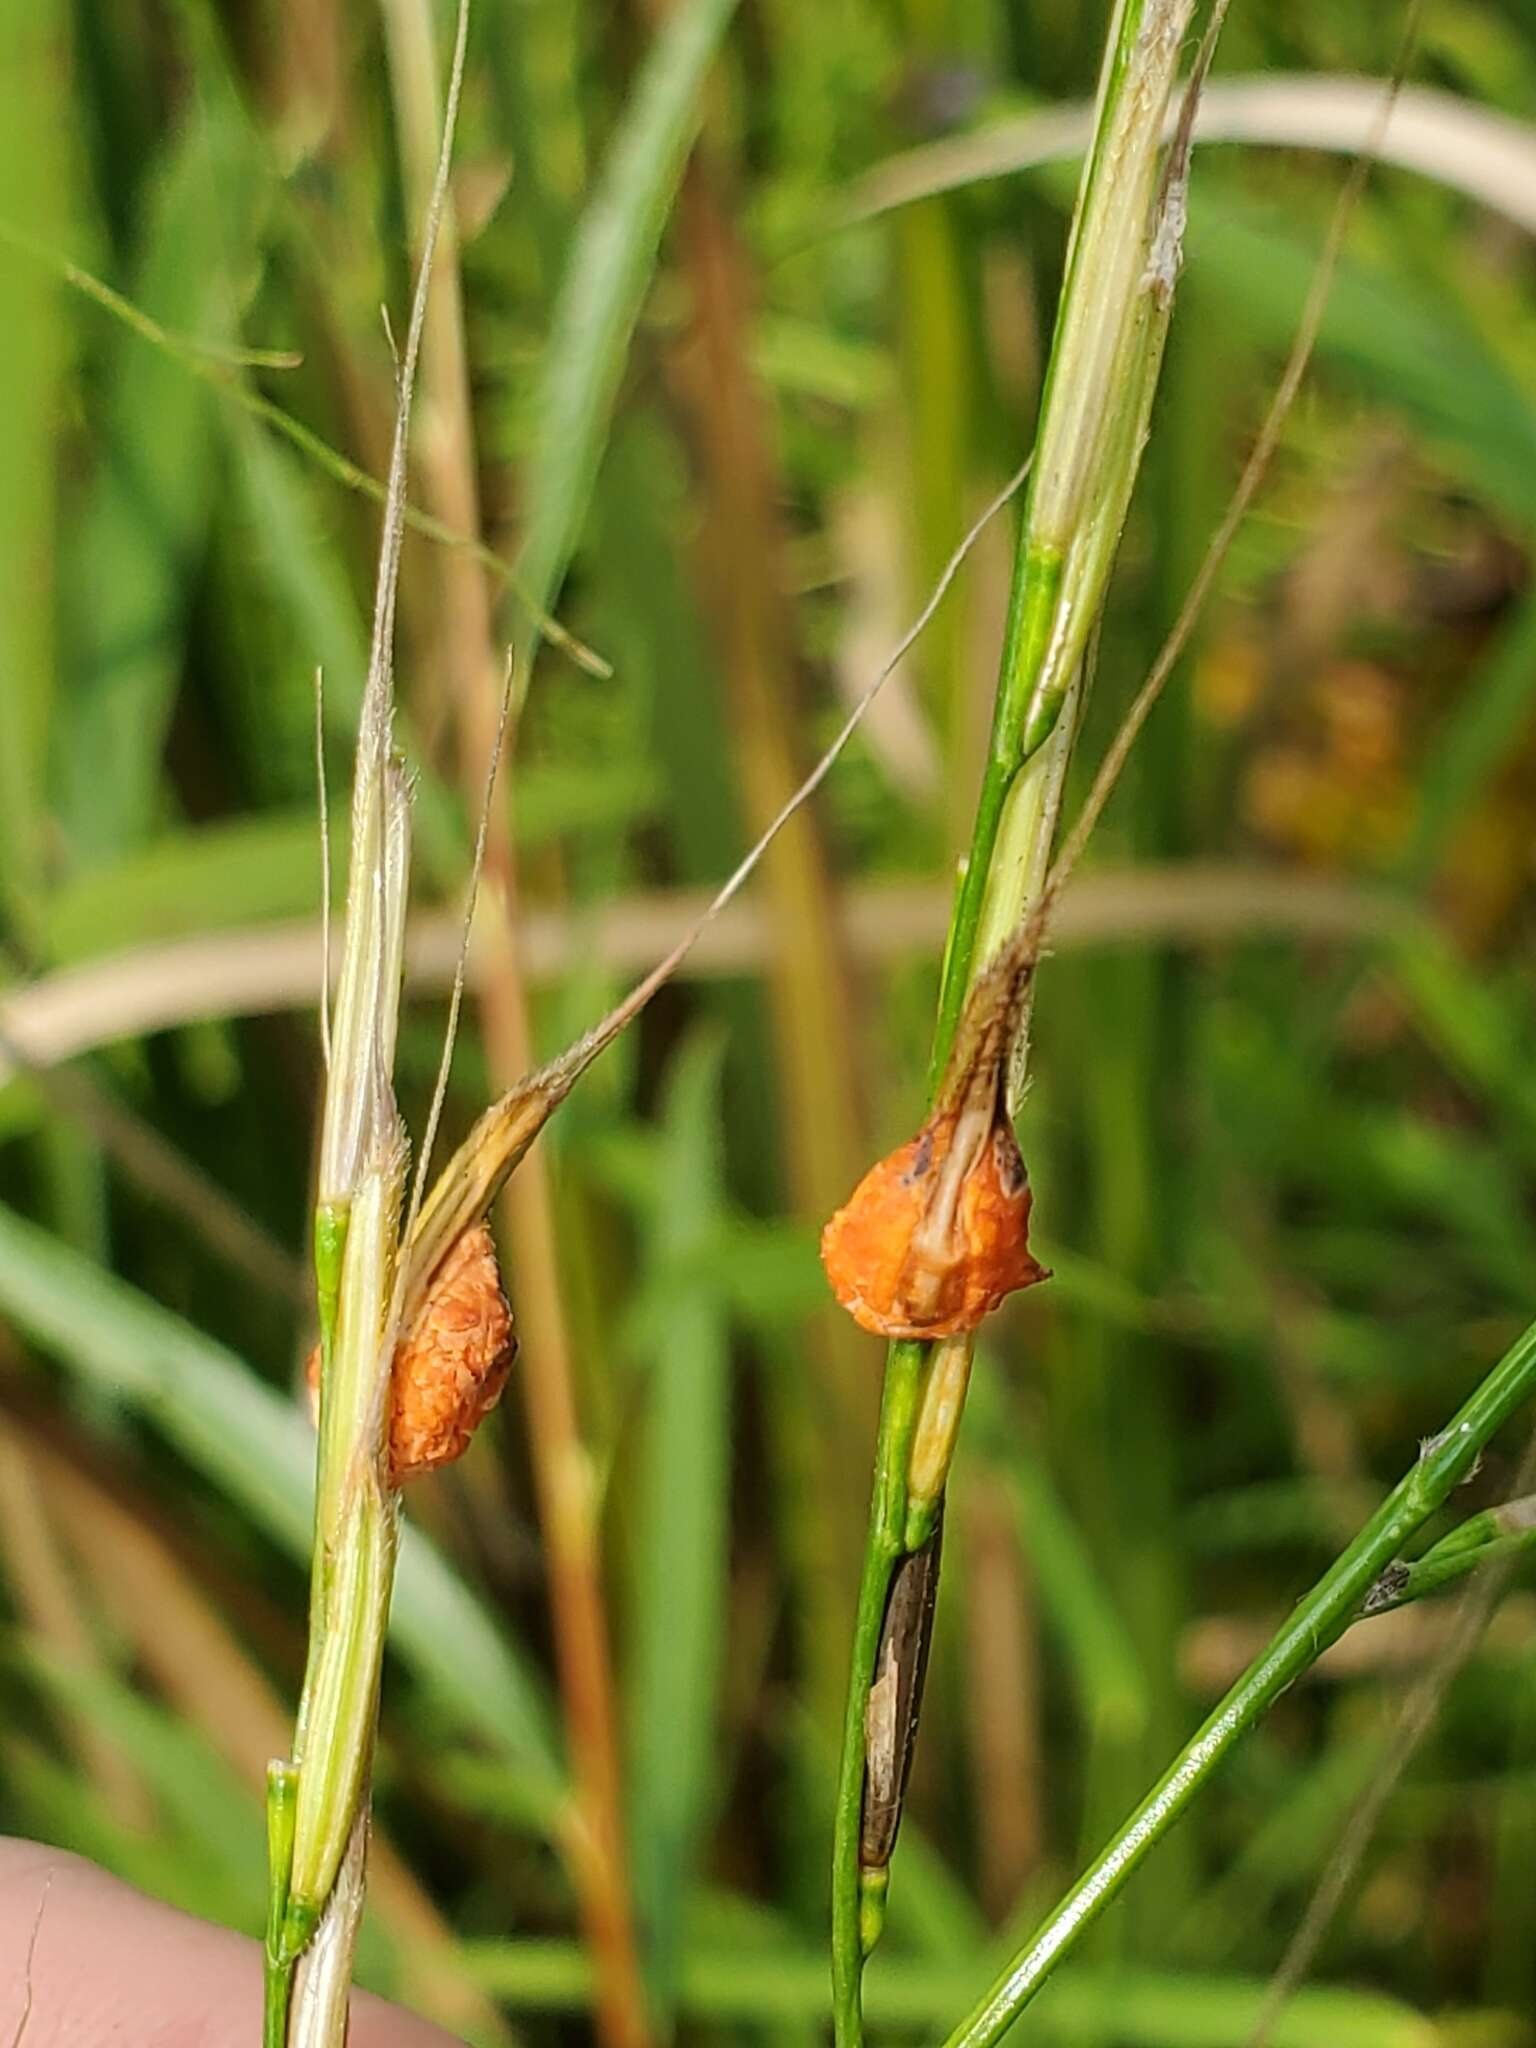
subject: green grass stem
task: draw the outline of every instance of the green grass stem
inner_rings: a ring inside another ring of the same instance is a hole
[[[1123,0],[1112,21],[1100,90],[1095,141],[1080,188],[1013,581],[992,724],[969,854],[962,868],[945,953],[929,1083],[931,1092],[948,1058],[967,994],[986,961],[982,939],[995,946],[1019,925],[1043,879],[1060,805],[1064,756],[1051,763],[1043,753],[1078,686],[1136,477],[1165,337],[1182,224],[1182,156],[1160,185],[1162,120],[1173,90],[1179,42],[1192,10],[1187,0]],[[875,1455],[875,1490],[863,1564],[835,1806],[832,1920],[835,2027],[840,2048],[855,2048],[862,2036],[860,1997],[863,1959],[882,1925],[887,1873],[860,1870],[858,1840],[865,1757],[865,1711],[891,1574],[909,1539],[929,1528],[938,1501],[927,1500],[908,1526],[907,1457],[932,1347],[907,1341],[891,1347]],[[1022,771],[1037,761],[1041,772],[1024,786],[1030,801],[1014,803]],[[1022,1042],[1009,1081],[1022,1084]]]
[[[1493,1436],[1536,1390],[1536,1328],[1533,1323],[1517,1340],[1439,1435],[1425,1443],[1419,1459],[1219,1704],[1142,1802],[970,2014],[948,2037],[944,2048],[990,2048],[1030,2004],[1057,1965],[1072,1952],[1153,1847],[1160,1842],[1235,1747],[1278,1699],[1357,1618],[1372,1588],[1403,1548],[1469,1476]]]

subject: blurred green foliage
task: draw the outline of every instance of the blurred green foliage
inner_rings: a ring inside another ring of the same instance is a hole
[[[878,2032],[908,2037],[942,2025],[984,1981],[995,1932],[1040,1910],[1304,1585],[1528,1316],[1536,1271],[1536,250],[1514,217],[1459,191],[1464,147],[1453,133],[1433,175],[1383,168],[1358,218],[1307,394],[1191,654],[1120,791],[1041,990],[1024,1126],[1055,1281],[991,1326],[951,1500],[949,1561],[911,1818],[869,2012]],[[0,12],[0,1823],[98,1856],[134,1882],[254,1931],[261,1914],[259,1776],[301,1663],[308,1448],[295,1365],[310,1342],[301,1247],[320,1052],[312,673],[326,675],[325,760],[339,802],[369,613],[377,512],[324,451],[381,470],[392,403],[390,342],[413,246],[399,54],[357,0],[35,0]],[[765,0],[651,12],[477,0],[455,195],[480,533],[613,667],[540,653],[519,725],[507,800],[541,1049],[555,1050],[663,945],[684,901],[737,860],[776,763],[804,768],[1028,440],[1070,186],[1059,163],[834,227],[855,180],[898,153],[1090,91],[1105,9],[1057,0]],[[621,1698],[630,1868],[642,1955],[662,2031],[807,2042],[826,2007],[821,1964],[834,1719],[851,1608],[878,1357],[827,1325],[808,1194],[838,1165],[791,1125],[806,1088],[830,1090],[862,1152],[914,1120],[953,849],[962,843],[989,701],[1009,551],[996,532],[817,804],[807,895],[768,877],[713,970],[672,990],[562,1112],[553,1130],[560,1284],[573,1333]],[[541,1551],[516,1388],[472,1460],[412,1495],[379,1760],[389,1870],[375,1889],[366,1971],[475,2039],[586,2011]],[[1281,1708],[1041,2006],[1039,2039],[1152,2048],[1237,2043],[1353,1799],[1372,1773],[1404,1678],[1438,1640],[1433,1606],[1364,1629]],[[1530,1846],[1536,1606],[1517,1584],[1453,1689],[1277,2042],[1384,2048],[1432,2039],[1514,2045],[1536,2011]],[[1177,607],[1287,346],[1340,173],[1303,147],[1213,147],[1196,155],[1189,260],[1082,759],[1091,764]],[[469,828],[451,739],[454,619],[443,614],[442,542],[407,543],[400,669],[404,740],[419,777],[420,911],[450,931],[467,867]],[[1520,0],[1443,0],[1427,11],[1414,81],[1505,118],[1536,162],[1536,32]],[[1381,72],[1397,29],[1383,12],[1239,0],[1217,82]],[[434,988],[413,998],[402,1035],[402,1096],[419,1129],[442,1025]],[[774,546],[721,559],[755,447]],[[729,620],[745,595],[783,644],[755,695]],[[449,1102],[455,1137],[485,1100],[471,1009]],[[158,340],[70,282],[73,263],[157,323]],[[1469,1506],[1500,1499],[1513,1450],[1489,1459]],[[497,633],[527,615],[495,577]],[[435,1912],[468,1947],[441,1951],[422,1933]]]

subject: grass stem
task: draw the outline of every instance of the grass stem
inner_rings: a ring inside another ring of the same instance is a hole
[[[1358,1616],[1373,1586],[1405,1545],[1473,1471],[1485,1447],[1503,1424],[1536,1392],[1536,1327],[1535,1323],[1523,1333],[1441,1433],[1424,1445],[1420,1457],[1316,1586],[1299,1602],[1278,1634],[1244,1673],[1032,1939],[963,2022],[949,2036],[944,2048],[990,2048],[1028,2006],[1059,1962],[1072,1951],[1151,1849],[1161,1840],[1239,1741]]]
[[[1137,472],[1169,316],[1183,214],[1187,133],[1164,154],[1161,137],[1193,0],[1120,0],[1111,22],[1097,108],[1095,139],[1080,185],[1015,569],[990,736],[968,857],[962,866],[945,953],[929,1083],[931,1092],[946,1066],[968,994],[996,948],[1016,931],[1043,883],[1058,814],[1079,686]],[[933,1368],[931,1345],[900,1341],[888,1355],[835,1807],[832,1928],[835,2024],[839,2048],[855,2048],[862,2036],[860,1992],[863,1958],[881,1926],[887,1871],[863,1872],[858,1851],[866,1756],[865,1715],[892,1572],[913,1541],[926,1541],[941,1508],[943,1483],[959,1424],[966,1375],[950,1373],[950,1399],[936,1389],[919,1477],[923,1489],[916,1514],[910,1513],[909,1468],[917,1418]],[[1010,1099],[1021,1088],[1026,1025],[1022,1013],[1010,1058]],[[1045,752],[1070,706],[1061,747]],[[940,1465],[927,1454],[943,1439]]]
[[[287,2048],[342,2048],[347,2030],[348,1990],[366,1883],[367,1813],[380,1681],[395,1565],[399,1505],[387,1472],[389,1376],[399,1324],[403,1278],[397,1256],[407,1148],[393,1089],[410,861],[410,797],[407,777],[393,747],[393,650],[411,406],[435,244],[443,214],[467,38],[468,0],[460,0],[449,92],[426,213],[426,229],[399,378],[368,672],[355,756],[348,891],[339,991],[326,1078],[314,1247],[321,1330],[320,1400],[307,1661],[290,1762],[273,1767],[268,1778],[269,1899],[263,2027],[272,2045],[285,2032]]]

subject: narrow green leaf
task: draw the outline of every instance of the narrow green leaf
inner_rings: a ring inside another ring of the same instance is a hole
[[[1427,932],[1406,936],[1392,951],[1392,963],[1402,988],[1418,1014],[1419,1024],[1449,1066],[1465,1083],[1488,1096],[1506,1114],[1516,1139],[1536,1157],[1536,1086],[1521,1025],[1521,1016],[1482,975],[1474,973],[1447,941]]]
[[[135,945],[215,933],[258,922],[315,915],[322,877],[319,825],[314,807],[271,811],[163,833],[111,865],[83,870],[56,890],[48,902],[45,928],[50,959],[59,965]],[[641,763],[589,768],[554,762],[520,769],[515,823],[517,844],[528,851],[580,832],[588,825],[615,827],[641,819],[651,807],[654,785]],[[339,895],[343,875],[333,870],[333,888]],[[450,821],[450,841],[457,845],[458,825]]]
[[[1055,1985],[1030,2018],[1031,2042],[1071,2048],[1112,2038],[1124,2048],[1236,2048],[1258,2017],[1267,1986],[1261,1981],[1212,1975],[1078,1969]],[[692,1950],[682,1960],[680,2005],[690,2017],[721,2024],[755,2024],[826,2015],[831,2005],[824,1958],[795,1947],[774,1953]],[[1372,1993],[1313,1986],[1298,1993],[1270,2037],[1271,2048],[1430,2048],[1437,2037],[1433,2024],[1393,1999]],[[582,2011],[591,1996],[590,1962],[573,1942],[467,1943],[464,1961],[477,1981],[509,2005],[526,2010]],[[869,1967],[866,1996],[869,2020],[876,2025],[911,2035],[942,2024],[964,1992],[965,1965],[938,1965],[882,1956]]]
[[[70,842],[81,859],[105,859],[135,842],[153,824],[160,799],[161,754],[183,665],[185,619],[214,490],[211,394],[170,359],[125,331],[114,333],[105,416],[98,429],[103,455],[68,564],[71,684],[68,727],[55,734]],[[233,286],[226,252],[248,239],[253,180],[242,127],[217,95],[196,106],[184,130],[170,140],[147,213],[131,295],[145,311],[179,333],[220,342],[232,338]]]
[[[149,1700],[111,1673],[67,1666],[41,1646],[22,1646],[29,1677],[72,1715],[91,1722],[128,1757],[156,1804],[165,1830],[186,1860],[202,1866],[202,1884],[216,1877],[217,1888],[185,1901],[203,1913],[255,1931],[254,1917],[263,1882],[263,1845],[253,1826],[256,1798],[191,1723]]]
[[[1147,1683],[1133,1640],[1116,1608],[1081,1534],[1042,1463],[1038,1447],[1024,1443],[1002,1396],[994,1370],[984,1369],[974,1374],[970,1398],[975,1433],[1010,1497],[1020,1541],[1038,1581],[1044,1611],[1066,1655],[1083,1723],[1126,1742],[1146,1728],[1151,1707]]]
[[[133,945],[186,936],[259,921],[314,913],[320,896],[321,856],[317,818],[313,811],[266,813],[163,834],[108,866],[84,869],[55,892],[48,906],[49,957],[60,964]]]
[[[4,904],[26,933],[35,921],[43,878],[47,783],[45,768],[54,679],[55,551],[55,449],[64,357],[59,287],[38,268],[8,261],[0,265],[0,444],[0,745],[0,883]],[[0,218],[29,221],[34,231],[62,239],[66,114],[65,9],[58,0],[0,10],[0,75],[7,81],[7,117],[0,125]]]
[[[201,1843],[179,1840],[167,1832],[147,1832],[113,1816],[95,1784],[73,1762],[65,1763],[24,1739],[12,1737],[1,1755],[7,1788],[7,1826],[96,1863],[143,1892],[203,1917],[224,1917],[230,1924],[250,1926],[249,1905],[259,1895],[252,1887],[241,1901],[229,1897],[226,1877],[214,1852]]]
[[[554,311],[537,400],[534,441],[524,478],[529,517],[517,563],[519,580],[535,605],[547,608],[569,565],[586,513],[631,337],[650,283],[666,219],[700,119],[699,91],[736,0],[682,0],[668,12],[650,47],[608,149],[597,187],[578,227]],[[538,628],[520,621],[521,648],[531,655]]]
[[[1458,823],[1473,812],[1536,718],[1536,597],[1527,595],[1463,684],[1459,700],[1425,760],[1415,830],[1402,862],[1403,871],[1417,879],[1426,875]]]
[[[230,408],[220,416],[227,435],[250,573],[286,632],[274,637],[275,649],[290,648],[288,672],[268,679],[269,687],[312,692],[316,667],[323,673],[328,730],[349,744],[355,738],[367,663],[367,630],[336,544],[316,473],[246,414]],[[457,887],[467,856],[468,837],[457,802],[412,736],[408,712],[400,718],[400,740],[416,774],[412,835],[425,868],[440,887]]]
[[[1524,527],[1536,519],[1536,398],[1518,385],[1448,289],[1431,293],[1402,274],[1348,260],[1339,265],[1319,335],[1318,358],[1327,368],[1346,370],[1362,387],[1404,413],[1448,467]],[[1197,290],[1214,293],[1233,321],[1267,345],[1282,350],[1290,341],[1317,261],[1318,241],[1262,209],[1245,206],[1228,193],[1218,205],[1205,205],[1190,226],[1191,278]]]

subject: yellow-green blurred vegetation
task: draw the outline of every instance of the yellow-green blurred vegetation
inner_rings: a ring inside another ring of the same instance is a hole
[[[1429,0],[1395,137],[1353,222],[1307,388],[1191,650],[1137,749],[1041,972],[1024,1140],[1050,1282],[988,1323],[955,1477],[924,1739],[867,2007],[878,2040],[942,2032],[988,1979],[1001,1930],[1032,1923],[1534,1309],[1536,1268],[1536,22],[1524,0]],[[261,1771],[282,1750],[302,1667],[311,1437],[295,1389],[314,1328],[303,1259],[320,1069],[315,669],[336,824],[362,681],[394,386],[384,307],[404,318],[452,21],[428,0],[29,0],[0,12],[0,1826],[77,1848],[154,1893],[255,1933],[264,1909]],[[1108,10],[1101,0],[476,0],[452,204],[422,367],[398,664],[402,741],[419,780],[415,928],[398,1085],[419,1134],[435,1071],[502,649],[540,599],[613,673],[546,643],[517,719],[444,1128],[456,1141],[498,1083],[583,1030],[670,941],[819,752],[1030,439],[1075,170],[1061,110],[1090,98]],[[563,1108],[500,1228],[524,1355],[471,1459],[411,1491],[378,1755],[378,1834],[362,1975],[480,2043],[590,2036],[595,1954],[620,1980],[631,1912],[654,2037],[802,2046],[823,2034],[829,1816],[881,1355],[828,1305],[815,1236],[869,1160],[916,1125],[954,860],[968,834],[1009,574],[1011,512],[997,520],[855,745],[685,972]],[[1234,0],[1194,164],[1187,269],[1078,756],[1091,768],[1179,606],[1283,362],[1344,170],[1396,53],[1398,9]],[[1026,2038],[1098,2048],[1235,2048],[1449,1613],[1434,1600],[1354,1631],[1263,1725],[1022,2026]],[[1276,2043],[1298,2048],[1516,2047],[1536,2015],[1536,1592],[1515,1577],[1387,1810]],[[583,1619],[609,1642],[623,1846],[595,1879],[572,1822],[572,1772],[602,1775],[602,1671]],[[577,1452],[595,1547],[551,1557],[551,1461]],[[1519,1441],[1489,1454],[1465,1507],[1505,1498]]]

